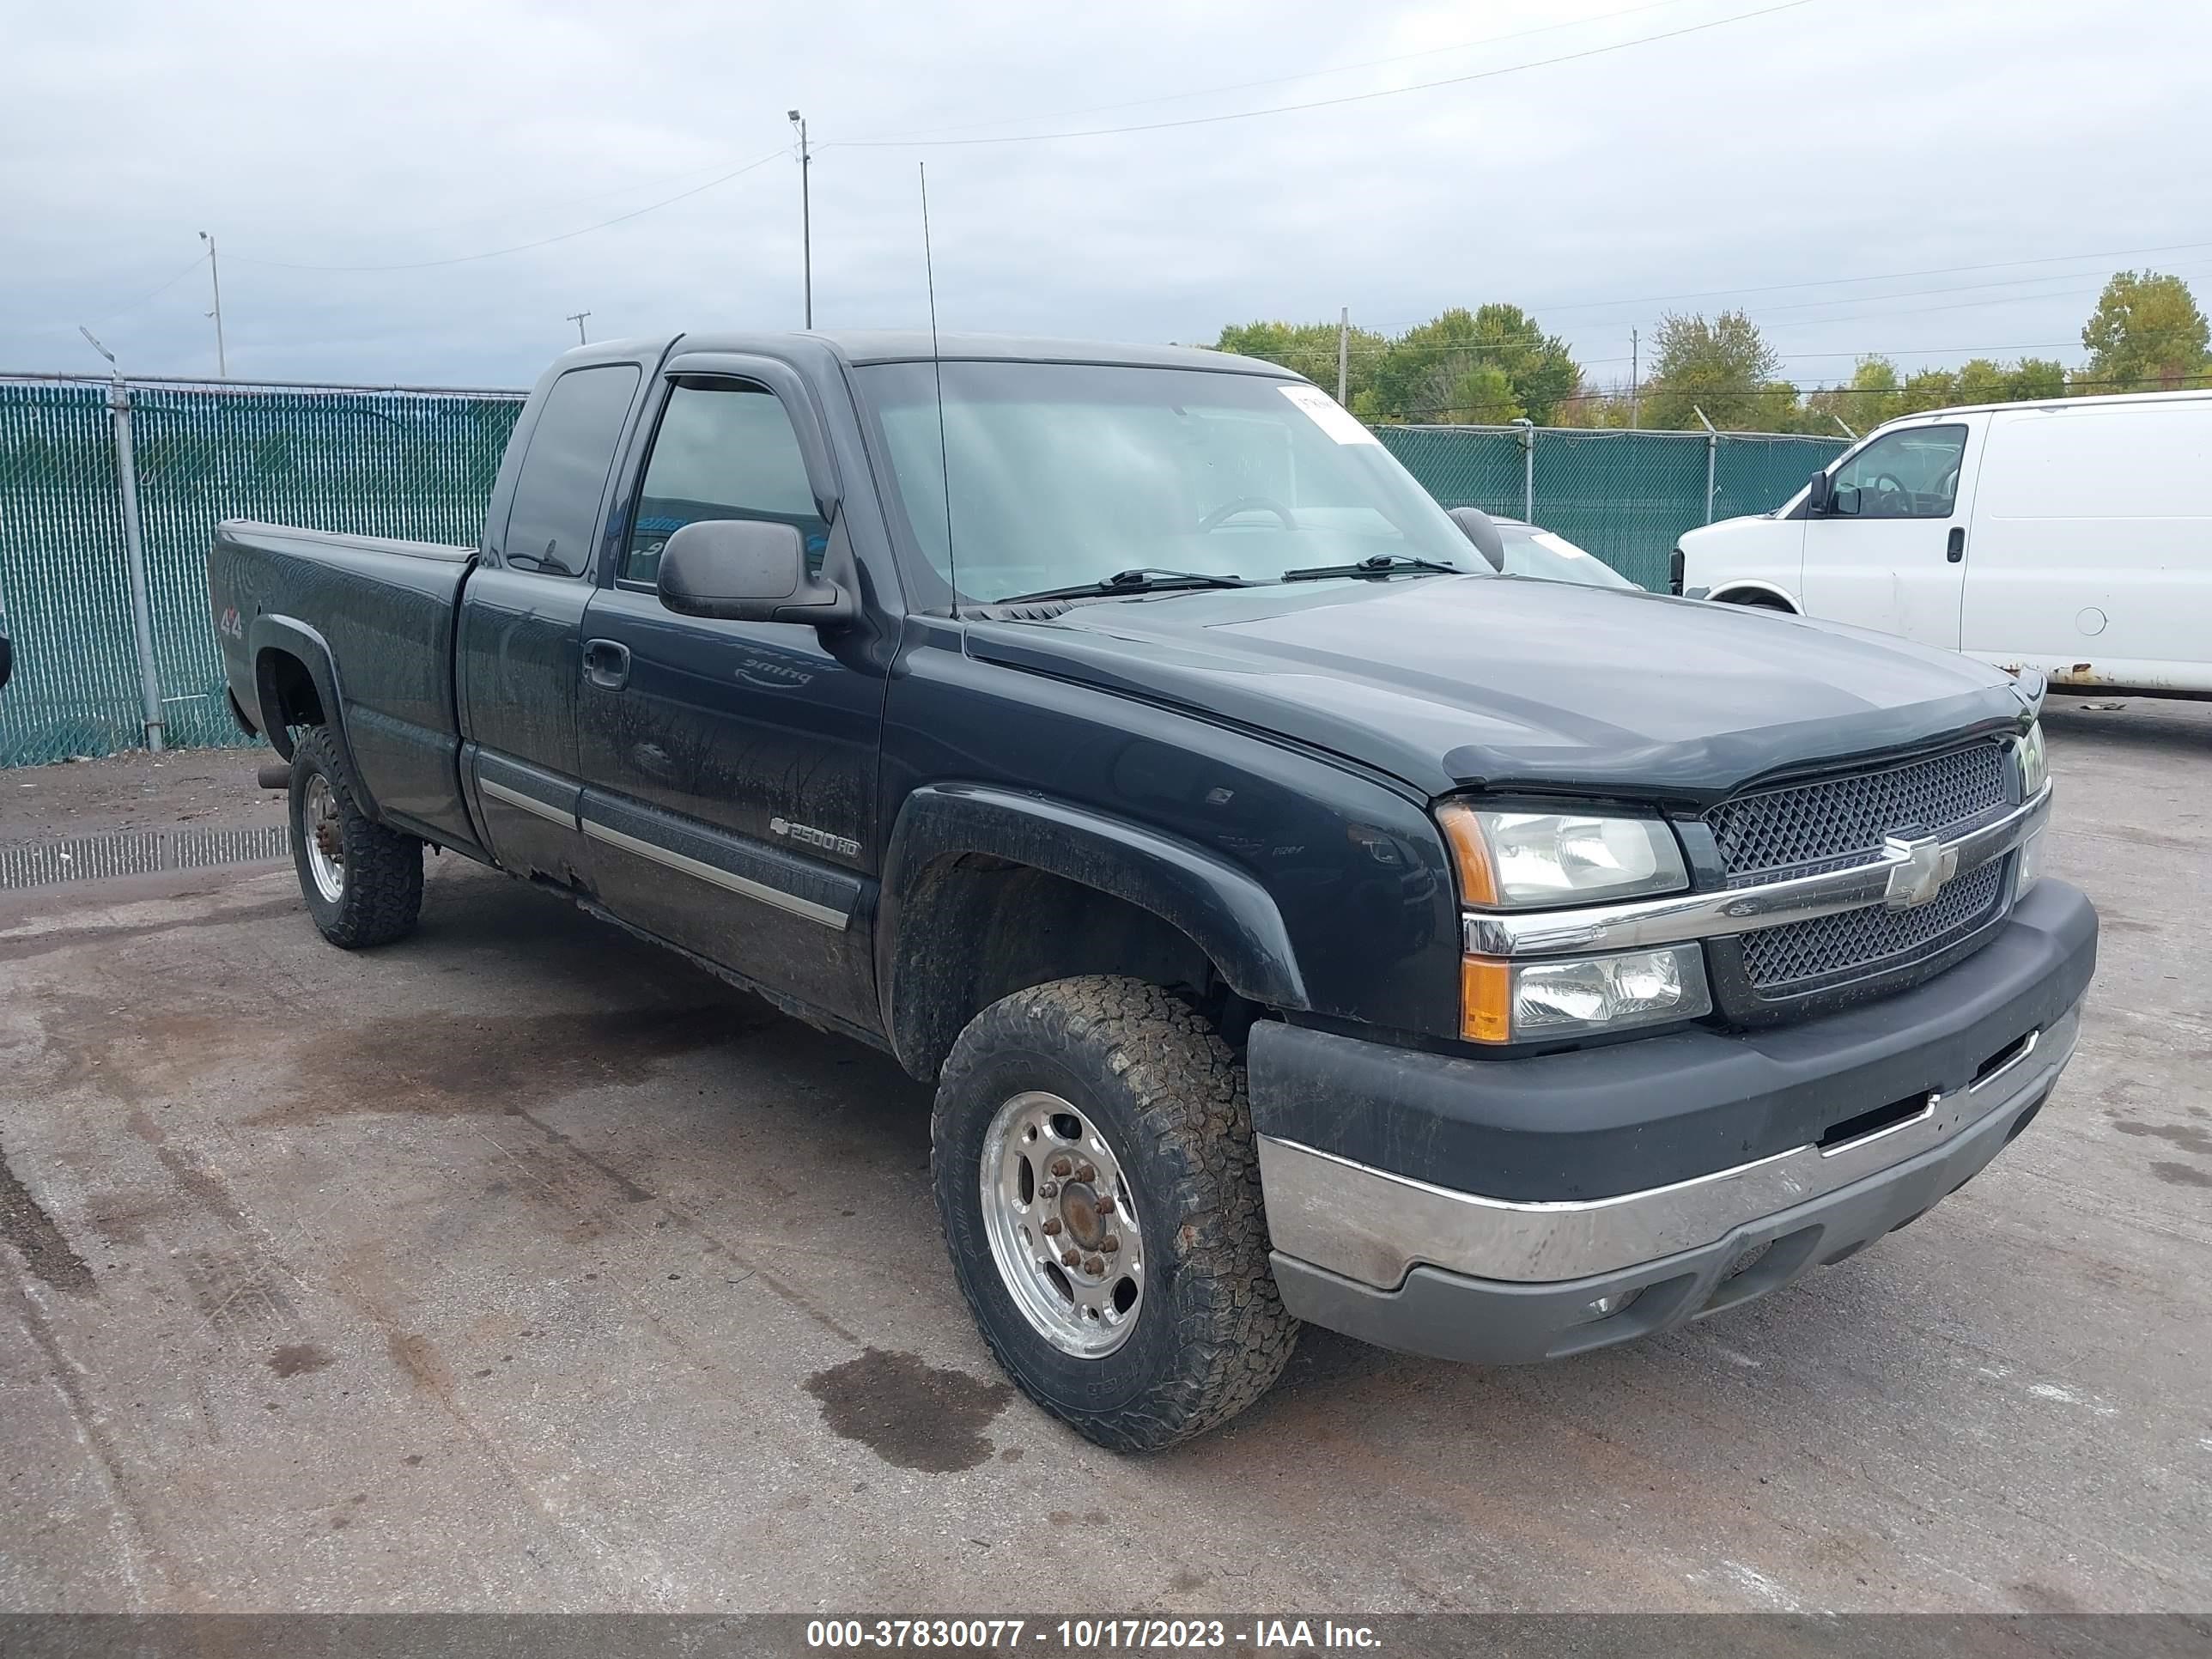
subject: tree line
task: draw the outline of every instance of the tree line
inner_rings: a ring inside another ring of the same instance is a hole
[[[1546,333],[1534,316],[1510,302],[1450,309],[1396,336],[1355,327],[1344,342],[1346,406],[1367,422],[1500,425],[1523,418],[1547,426],[1698,429],[1699,411],[1718,429],[1840,435],[1843,426],[1858,433],[1904,414],[1956,404],[2212,386],[2212,328],[2181,277],[2149,271],[2118,271],[2109,280],[2081,333],[2087,360],[2072,371],[2055,358],[1973,359],[1956,367],[1903,373],[1886,356],[1863,356],[1845,383],[1804,388],[1779,374],[1783,359],[1744,311],[1667,315],[1655,333],[1649,375],[1632,389],[1627,381],[1595,386],[1560,337]],[[1223,328],[1216,348],[1280,363],[1333,390],[1337,383],[1340,339],[1337,323],[1257,322]]]

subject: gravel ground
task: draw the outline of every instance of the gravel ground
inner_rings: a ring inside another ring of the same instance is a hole
[[[2106,945],[2078,1058],[2054,1103],[1985,1175],[1909,1231],[1793,1288],[1663,1339],[1532,1370],[1477,1370],[1395,1356],[1311,1330],[1278,1390],[1228,1431],[1149,1460],[1101,1454],[1012,1395],[973,1334],[942,1256],[927,1186],[926,1092],[872,1051],[805,1028],[543,895],[448,858],[434,862],[422,930],[398,947],[349,957],[318,940],[284,867],[198,871],[0,893],[0,1607],[27,1609],[1035,1610],[1484,1609],[2207,1610],[2212,1601],[2212,1038],[2203,986],[2212,975],[2212,708],[2131,702],[2116,712],[2055,706],[2048,721],[2061,795],[2050,861],[2100,902]],[[0,774],[7,835],[67,836],[273,811],[240,753]]]
[[[281,825],[285,817],[281,796],[258,788],[253,775],[258,765],[276,759],[271,750],[258,749],[172,751],[161,756],[137,753],[95,760],[0,771],[0,848],[79,836],[167,829],[228,830]]]

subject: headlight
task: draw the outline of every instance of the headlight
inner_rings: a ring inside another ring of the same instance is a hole
[[[2048,778],[2047,766],[2043,734],[2039,720],[2032,724],[2026,733],[2014,745],[2020,771],[2023,800],[2030,799],[2043,787]]]
[[[1677,945],[1656,950],[1595,957],[1507,962],[1470,957],[1463,959],[1462,976],[1462,1036],[1474,1042],[1504,1042],[1577,1037],[1692,1018],[1711,1012],[1711,1004],[1700,950],[1696,945]]]
[[[1660,820],[1571,813],[1497,811],[1449,801],[1438,809],[1438,820],[1453,853],[1463,901],[1473,905],[1508,908],[1569,904],[1684,890],[1688,885],[1687,871],[1672,831]]]

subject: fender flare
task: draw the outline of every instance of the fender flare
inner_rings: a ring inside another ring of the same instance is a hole
[[[1274,1007],[1302,1011],[1310,1005],[1289,933],[1273,899],[1254,876],[1194,842],[1070,803],[991,786],[951,783],[924,786],[908,795],[900,809],[885,854],[876,931],[876,966],[886,1030],[903,1058],[915,1034],[902,1032],[896,996],[902,914],[927,866],[946,855],[979,853],[1037,869],[1145,908],[1194,942],[1241,998]]]
[[[1741,579],[1714,586],[1707,593],[1707,601],[1712,603],[1732,603],[1737,594],[1759,593],[1778,600],[1793,615],[1804,615],[1802,608],[1796,596],[1777,585],[1760,580]]]
[[[369,798],[344,728],[343,693],[334,656],[325,636],[306,622],[280,614],[264,613],[254,618],[246,629],[246,655],[252,667],[256,714],[262,732],[283,759],[291,760],[295,748],[272,678],[264,670],[264,657],[275,651],[297,659],[306,668],[324,714],[325,726],[349,774],[349,781],[372,817],[378,810]]]

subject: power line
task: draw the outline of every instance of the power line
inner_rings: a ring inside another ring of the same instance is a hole
[[[1698,397],[1747,396],[1792,404],[1817,394],[1835,398],[1885,398],[1899,395],[1906,388],[1856,388],[1847,384],[1790,390],[1770,383],[1722,385],[1700,384],[1694,389]],[[1419,424],[1421,417],[1460,410],[1498,411],[1518,407],[1518,403],[1490,399],[1468,404],[1450,403],[1419,406],[1380,420],[1379,424]],[[2090,380],[2069,377],[2064,395],[2070,396],[2087,390],[2143,391],[2139,382],[2112,379]],[[1626,389],[1576,392],[1550,400],[1554,405],[1610,401],[1626,404]],[[1665,391],[1661,382],[1650,382],[1642,389],[1648,402],[1655,390]],[[1638,429],[1649,432],[1681,429],[1646,427]],[[1578,428],[1593,431],[1629,430],[1626,428]],[[2212,376],[2200,375],[2188,378],[2212,381]],[[1940,404],[1928,406],[1932,409],[1949,406]]]
[[[209,258],[205,252],[195,255],[190,263],[137,299],[94,319],[89,325],[54,325],[31,331],[40,335],[65,333],[80,325],[99,328],[139,309],[197,270]]]
[[[1785,291],[1832,283],[1901,280],[1915,276],[1965,273],[2034,264],[2132,258],[2152,254],[2212,248],[2212,242],[2199,242],[2059,256],[2051,256],[1928,270],[1835,278],[1741,289],[1691,291],[1666,295],[1559,304],[1541,302],[1520,307],[1533,322],[1540,312],[1547,315],[1568,311],[1663,304],[1671,301]],[[2053,273],[1996,283],[1952,285],[1879,295],[1840,295],[1828,300],[1806,301],[1802,304],[1762,308],[1761,316],[1775,311],[1859,304],[1873,305],[1892,300],[2047,282],[2070,282],[2093,272]],[[1850,317],[1811,319],[1807,324],[1785,324],[1774,326],[1790,326],[1917,313],[1911,311],[1894,312],[1869,311]],[[1372,354],[1394,348],[1361,343],[1352,347],[1355,354]],[[2088,290],[2061,289],[2047,295],[2027,295],[2023,298],[2062,298]]]
[[[1923,276],[1961,274],[2039,264],[2075,263],[2133,258],[2163,252],[2189,252],[2212,246],[2212,242],[2197,242],[2060,256],[2051,256],[1941,268],[1821,279],[1742,288],[1691,291],[1638,299],[1606,300],[1547,304],[1538,308],[1553,312],[1664,304],[1677,301],[1760,294],[1844,283],[1912,279]],[[1886,297],[1877,295],[1838,296],[1834,304]]]
[[[379,272],[428,269],[474,262],[552,245],[633,220],[708,191],[755,170],[788,153],[781,146],[773,152],[698,185],[618,216],[572,230],[520,244],[440,259],[377,264],[320,264],[267,259],[234,254],[234,260],[274,269],[324,272]]]
[[[926,139],[842,140],[836,148],[912,148],[1029,143],[1180,129],[1343,106],[1492,79],[1520,72],[1615,53],[1638,46],[1692,35],[1814,3],[1816,0],[1782,0],[1777,3],[1726,17],[1524,63],[1399,87],[1251,110],[1143,124],[1039,134]]]
[[[1772,330],[1826,326],[1836,324],[1872,319],[1881,321],[1897,317],[1965,308],[1977,309],[2021,304],[2040,301],[2083,297],[2101,293],[2110,277],[2094,285],[2002,298],[1987,298],[1896,310],[1857,313],[1848,315],[1814,319],[1799,319],[1771,325]],[[2207,266],[2183,266],[2166,274],[2174,276],[2201,275]]]
[[[1820,358],[1850,358],[2003,353],[2075,349],[2079,340],[2057,342],[1905,348],[1865,347],[1836,351],[1778,353],[1780,361],[1793,362]],[[1392,355],[1419,354],[1425,356],[1522,353],[1529,348],[1512,343],[1478,343],[1431,345],[1393,345],[1387,343],[1378,346],[1364,346],[1353,349],[1373,361]],[[1317,346],[1290,348],[1279,353],[1249,352],[1242,354],[1290,366],[1310,362],[1325,367],[1334,362],[1334,349]],[[1633,362],[1629,354],[1604,357],[1571,357],[1578,369]]]
[[[1609,21],[1685,3],[1685,0],[1653,0],[1645,3],[1579,19],[1352,63],[1284,75],[1027,116],[1012,116],[878,135],[873,139],[847,141],[856,146],[864,143],[890,144],[994,126],[1065,120],[1083,116],[1216,95],[1358,71]]]

